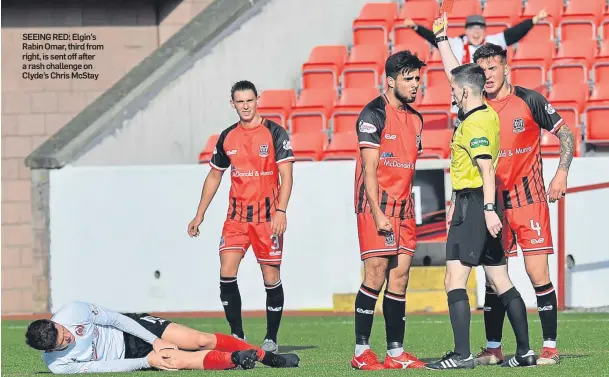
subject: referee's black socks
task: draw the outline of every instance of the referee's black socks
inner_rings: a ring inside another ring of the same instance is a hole
[[[517,355],[524,355],[530,350],[526,306],[520,294],[516,288],[512,286],[512,288],[498,296],[506,309],[507,315],[513,329],[516,338],[517,348]]]
[[[359,356],[364,350],[369,348],[369,339],[373,323],[375,307],[380,291],[372,289],[362,284],[356,296],[355,305],[355,332],[356,356]]]
[[[282,316],[284,301],[284,293],[281,280],[280,280],[274,284],[268,285],[265,284],[266,294],[267,295],[266,302],[267,331],[265,339],[269,339],[277,343],[277,335]]]
[[[498,296],[491,287],[486,286],[486,292],[484,306],[484,320],[487,343],[487,348],[496,348],[500,346],[502,338],[502,333],[506,309]]]
[[[220,297],[225,313],[226,318],[231,328],[231,333],[244,340],[244,334],[242,324],[241,310],[242,306],[241,298],[237,282],[237,277],[224,277],[220,276]]]
[[[450,319],[453,331],[455,348],[454,352],[459,354],[465,358],[469,357],[471,353],[470,348],[470,329],[471,315],[469,299],[466,289],[453,289],[447,293],[449,312]]]
[[[548,284],[534,288],[536,294],[538,311],[541,323],[544,342],[543,347],[556,348],[557,328],[557,301],[556,292],[551,282]]]

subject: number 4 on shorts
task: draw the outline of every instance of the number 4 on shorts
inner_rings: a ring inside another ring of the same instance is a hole
[[[530,225],[531,229],[537,232],[539,238],[540,236],[541,238],[541,228],[539,222],[534,222],[534,220],[530,220]]]

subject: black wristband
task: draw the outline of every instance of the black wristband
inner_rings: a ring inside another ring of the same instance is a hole
[[[276,209],[276,211],[286,213],[286,211],[281,209]]]
[[[448,39],[448,37],[446,36],[439,36],[441,37],[436,37],[436,43],[442,42],[443,41],[447,41]]]

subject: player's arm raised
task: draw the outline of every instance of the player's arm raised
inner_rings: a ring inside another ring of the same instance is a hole
[[[460,65],[451,48],[447,35],[448,22],[446,12],[443,15],[435,20],[433,26],[433,30],[436,36],[437,44],[441,57],[444,69],[447,77],[450,83],[452,76],[451,71]]]
[[[211,159],[210,164],[211,169],[208,174],[205,180],[196,214],[194,218],[188,225],[187,232],[190,237],[197,237],[199,234],[199,226],[203,221],[205,213],[217,191],[221,182],[224,171],[230,167],[230,160],[227,154],[225,153],[223,144],[227,134],[223,132],[218,140]]]
[[[271,230],[275,236],[280,236],[287,230],[287,215],[286,215],[288,203],[291,195],[293,184],[293,163],[295,159],[287,131],[280,127],[276,127],[273,131],[273,138],[275,153],[275,157],[280,176],[280,187],[277,207],[277,211],[273,217],[271,223]]]

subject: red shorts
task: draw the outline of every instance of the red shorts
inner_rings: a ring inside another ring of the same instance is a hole
[[[386,256],[401,254],[406,254],[414,257],[416,246],[416,228],[415,219],[401,219],[393,217],[388,217],[392,225],[393,232],[388,234],[377,231],[373,216],[369,213],[357,213],[357,220],[358,234],[359,240],[361,261],[371,257]]]
[[[503,229],[503,234],[502,239],[505,252],[507,257],[517,256],[517,246],[520,246],[524,255],[549,254],[553,254],[553,245],[550,221],[548,202],[540,202],[522,207],[504,210]]]
[[[224,224],[221,238],[219,248],[220,253],[237,251],[245,254],[251,245],[254,253],[259,264],[280,265],[282,259],[283,239],[283,235],[278,237],[271,234],[271,222],[259,223],[248,223],[227,219]]]

